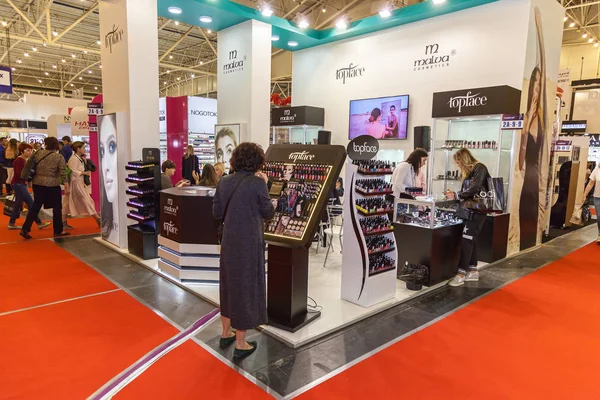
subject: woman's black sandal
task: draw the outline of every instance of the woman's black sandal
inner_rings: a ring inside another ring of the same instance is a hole
[[[226,348],[236,341],[236,335],[234,330],[234,335],[228,338],[222,338],[221,336],[219,343],[221,349],[225,349]]]

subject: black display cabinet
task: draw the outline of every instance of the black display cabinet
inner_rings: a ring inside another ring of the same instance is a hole
[[[130,161],[126,167],[126,171],[131,171],[126,178],[127,182],[133,184],[126,189],[126,193],[132,197],[128,200],[127,205],[130,209],[126,216],[138,223],[128,226],[128,251],[133,254],[143,259],[150,259],[158,257],[157,251],[158,247],[156,224],[158,218],[159,192],[161,188],[161,174],[160,165],[155,161]]]
[[[331,193],[346,157],[346,152],[344,146],[324,145],[271,145],[267,151],[265,171],[269,177],[270,196],[276,208],[275,217],[266,224],[265,240],[268,244],[268,293],[267,297],[269,325],[288,331],[294,332],[320,316],[320,312],[309,314],[307,310],[308,284],[308,252]]]

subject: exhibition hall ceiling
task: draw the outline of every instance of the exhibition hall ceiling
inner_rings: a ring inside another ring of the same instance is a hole
[[[0,0],[0,64],[14,68],[13,77],[16,93],[10,99],[16,99],[27,93],[58,95],[62,90],[66,96],[90,98],[102,91],[100,54],[98,0]],[[273,46],[274,55],[283,52],[292,35],[308,41],[297,47],[308,47],[342,38],[335,37],[340,20],[347,22],[349,36],[384,28],[399,15],[410,15],[415,10],[423,10],[437,0],[266,0],[211,1],[210,3],[231,3],[226,5],[232,11],[239,5],[237,19],[246,20],[248,8],[261,19],[265,7],[271,8],[274,28],[279,33],[281,42]],[[213,18],[211,26],[203,25],[195,15],[174,15],[160,9],[173,5],[204,4],[204,0],[159,0],[157,28],[159,38],[160,84],[163,96],[167,90],[213,78],[216,65],[217,29],[231,22],[232,15]],[[566,7],[569,18],[565,23],[565,44],[588,44],[593,47],[600,37],[599,0],[557,0]],[[457,3],[483,3],[487,0],[446,0],[446,6],[455,7]],[[207,81],[207,85],[197,84],[198,92],[185,94],[214,95],[200,90],[215,90]],[[389,10],[392,14],[391,20],[378,14],[383,10]],[[290,81],[290,76],[279,76],[280,81]],[[309,26],[300,28],[304,22]]]

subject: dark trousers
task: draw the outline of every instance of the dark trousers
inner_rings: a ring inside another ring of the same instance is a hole
[[[3,192],[3,186],[6,182],[7,178],[7,172],[5,168],[1,165],[0,166],[0,196]],[[7,193],[10,193],[9,188],[10,185],[7,185]]]
[[[20,184],[11,185],[15,195],[15,204],[10,217],[10,224],[13,225],[16,221],[20,215],[22,208],[22,202],[26,203],[28,209],[30,214],[32,212],[33,200],[30,194],[26,185]],[[34,221],[38,224],[42,223],[37,214],[34,214]]]
[[[486,215],[479,213],[473,213],[472,219],[465,221],[465,226],[463,231],[461,251],[461,255],[459,263],[459,273],[466,274],[472,266],[475,270],[478,263],[477,244],[481,230],[485,221]]]
[[[598,233],[600,237],[600,197],[594,197],[593,200],[594,200],[594,204],[596,211],[597,222],[598,228]]]
[[[22,229],[25,232],[30,232],[32,224],[40,211],[43,205],[51,206],[53,213],[53,227],[55,236],[63,232],[62,212],[62,195],[60,186],[54,187],[50,187],[35,185],[33,185],[34,200],[33,205],[29,211],[25,222]]]

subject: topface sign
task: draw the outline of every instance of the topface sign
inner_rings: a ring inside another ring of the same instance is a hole
[[[11,69],[7,67],[4,67],[0,66],[0,93],[6,93],[11,94],[12,92],[12,80]]]
[[[373,137],[369,135],[362,135],[357,137],[350,141],[347,147],[347,153],[349,158],[353,160],[370,160],[374,158],[377,154],[379,150],[379,142]]]
[[[437,68],[450,66],[451,58],[456,55],[456,50],[453,50],[449,53],[441,52],[439,44],[431,44],[425,46],[424,57],[416,60],[415,60],[413,65],[414,71],[434,69]]]
[[[345,84],[347,79],[350,79],[363,76],[365,69],[364,67],[359,67],[359,65],[353,65],[351,62],[348,67],[339,69],[336,72],[336,80],[342,80],[343,84]]]
[[[438,118],[469,116],[488,115],[511,114],[515,115],[519,114],[520,105],[521,91],[508,86],[496,86],[498,87],[476,88],[449,92],[433,93],[433,101],[432,118]]]

